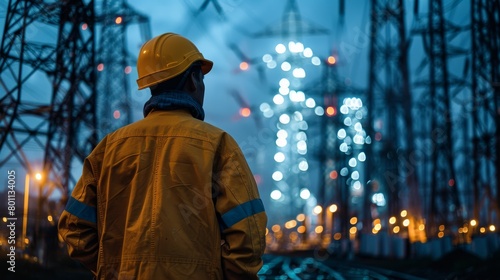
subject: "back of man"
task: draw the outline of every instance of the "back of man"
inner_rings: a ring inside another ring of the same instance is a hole
[[[98,279],[257,279],[257,273],[262,265],[261,257],[265,248],[265,228],[267,219],[254,179],[241,151],[232,137],[223,131],[204,122],[189,107],[175,106],[176,91],[162,97],[154,96],[146,105],[144,119],[120,129],[106,136],[85,160],[82,176],[75,187],[67,207],[60,218],[59,231],[67,243],[70,256],[80,261],[95,273]],[[186,99],[182,92],[177,98]]]

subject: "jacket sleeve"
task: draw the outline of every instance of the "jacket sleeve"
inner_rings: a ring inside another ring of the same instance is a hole
[[[217,169],[214,173],[214,189],[216,196],[215,205],[221,228],[221,238],[225,241],[222,246],[222,262],[225,279],[258,279],[257,273],[263,265],[262,256],[266,247],[265,237],[267,218],[253,175],[241,151],[231,136],[227,136],[219,148],[219,161],[215,164]]]
[[[75,187],[65,209],[61,215],[58,225],[58,230],[60,235],[67,245],[69,256],[83,264],[96,275],[98,251],[97,213],[96,208],[97,201],[96,196],[96,183],[92,171],[92,166],[87,158],[84,163],[83,172],[81,177]]]

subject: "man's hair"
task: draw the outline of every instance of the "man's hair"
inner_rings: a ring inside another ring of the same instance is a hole
[[[201,73],[201,62],[195,62],[185,71],[174,77],[168,80],[162,82],[156,85],[150,86],[151,94],[156,95],[165,92],[169,91],[178,90],[182,88],[188,80],[189,76],[193,73]]]

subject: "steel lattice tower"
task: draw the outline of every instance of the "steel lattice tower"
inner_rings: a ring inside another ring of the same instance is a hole
[[[349,221],[353,213],[357,209],[352,208],[350,184],[350,176],[342,175],[342,170],[348,166],[349,159],[356,156],[356,150],[361,150],[359,145],[351,144],[348,153],[344,152],[339,149],[342,144],[346,141],[339,139],[338,132],[342,129],[347,129],[342,118],[343,114],[339,113],[345,98],[362,97],[363,90],[355,88],[344,81],[339,74],[337,60],[333,60],[336,56],[330,56],[325,62],[323,74],[318,81],[312,83],[318,86],[308,90],[318,97],[318,105],[327,110],[319,119],[319,124],[316,126],[318,130],[311,133],[319,136],[318,146],[315,153],[320,165],[319,170],[319,178],[318,182],[319,186],[318,197],[319,204],[323,206],[324,210],[322,214],[325,221],[325,225],[330,225],[326,229],[331,231],[325,233],[330,234],[330,240],[339,228],[341,236],[349,237]],[[328,214],[329,208],[334,204],[339,206],[335,211],[335,218]],[[336,219],[341,222],[339,224],[335,223]],[[342,57],[343,54],[339,54],[338,57]],[[348,132],[346,136],[352,136]]]
[[[101,138],[108,133],[133,121],[131,110],[130,98],[131,93],[128,75],[131,70],[131,64],[135,63],[128,51],[127,42],[127,27],[133,24],[140,24],[141,31],[144,42],[151,37],[148,17],[141,14],[128,5],[126,0],[102,0],[100,13],[97,17],[97,23],[101,25],[99,40],[97,64],[98,71],[98,82],[99,102],[98,106],[99,118],[99,136]]]
[[[298,8],[297,1],[295,0],[288,0],[285,7],[281,22],[278,24],[274,24],[266,28],[260,32],[253,34],[257,37],[261,37],[280,36],[284,39],[290,39],[295,40],[300,39],[304,35],[323,35],[328,33],[328,30],[305,21],[302,18]]]
[[[68,193],[68,186],[77,182],[70,172],[75,160],[81,162],[97,142],[95,105],[96,101],[94,55],[95,57],[94,30],[94,1],[27,1],[9,1],[1,48],[0,74],[1,94],[0,112],[2,120],[0,146],[1,151],[0,166],[7,166],[16,162],[25,168],[29,174],[33,171],[37,161],[43,160],[43,181],[40,190],[47,192],[40,197],[45,198],[55,189],[61,190],[63,204]],[[40,35],[41,30],[53,31],[54,37]],[[33,91],[34,82],[38,83]],[[39,86],[44,83],[48,86]]]
[[[467,172],[456,172],[460,169],[466,170],[468,142],[467,141],[469,132],[464,118],[463,107],[458,100],[464,98],[466,85],[463,78],[457,75],[455,69],[449,69],[449,64],[452,59],[456,62],[467,54],[466,46],[458,46],[457,40],[463,38],[467,29],[452,22],[449,15],[456,8],[455,3],[445,9],[442,1],[429,1],[427,13],[424,17],[417,16],[418,25],[414,32],[420,35],[426,56],[420,65],[418,71],[427,70],[424,75],[424,81],[418,81],[414,84],[422,89],[418,96],[418,114],[421,118],[417,136],[419,143],[420,157],[419,174],[422,184],[426,186],[423,196],[429,197],[425,204],[427,208],[427,224],[426,229],[429,236],[436,236],[439,226],[444,225],[447,231],[455,227],[463,227],[465,208],[464,197],[469,180]]]
[[[285,5],[284,13],[280,22],[276,24],[273,24],[254,34],[255,38],[272,37],[280,37],[286,43],[293,41],[300,41],[304,35],[324,35],[328,34],[328,30],[306,21],[302,19],[296,0],[289,0]],[[287,189],[287,195],[289,199],[290,206],[287,215],[289,219],[298,214],[297,211],[303,211],[304,206],[302,200],[299,196],[300,189],[308,185],[310,180],[306,177],[307,172],[294,172],[292,166],[296,168],[297,164],[301,158],[307,158],[306,154],[300,155],[296,149],[291,148],[292,144],[287,144],[281,149],[286,155],[287,159],[290,163],[290,170],[286,170],[287,174],[287,178],[282,180],[278,180],[280,184],[284,185],[283,189]],[[294,111],[298,111],[297,103],[290,101],[283,113],[290,113],[293,117]],[[292,129],[289,133],[290,142],[297,141],[295,136],[299,133],[305,134],[304,130],[298,129]],[[300,64],[303,59],[298,56],[292,56],[289,59],[290,62]],[[291,89],[298,90],[303,86],[293,86],[292,84]],[[318,200],[322,205],[324,197],[318,196]],[[279,167],[285,165],[281,163],[276,166]],[[286,128],[282,124],[280,130]],[[282,170],[278,168],[280,172],[285,170]]]
[[[500,152],[500,44],[500,1],[472,0],[471,5],[472,65],[472,115],[474,127],[473,134],[473,158],[474,162],[473,175],[473,187],[474,207],[473,218],[483,225],[500,222],[500,190],[499,186],[500,178],[499,166]],[[492,213],[496,213],[496,217],[492,217]]]
[[[34,247],[42,253],[40,239],[44,235],[43,214],[49,212],[47,200],[54,190],[60,191],[61,203],[65,204],[69,193],[69,186],[75,184],[76,180],[71,171],[75,161],[81,162],[97,142],[95,105],[96,101],[94,55],[95,57],[94,22],[94,10],[93,1],[52,2],[36,1],[9,1],[4,32],[1,46],[0,81],[2,86],[0,112],[2,116],[0,150],[0,165],[10,169],[18,163],[31,175],[34,171],[33,165],[43,166],[42,180],[38,186],[38,203],[33,240]],[[56,34],[41,44],[40,30],[52,30]],[[38,79],[42,79],[48,85],[46,91]],[[36,92],[30,91],[30,86],[36,86]],[[40,261],[44,261],[44,255],[40,255]],[[25,183],[29,188],[29,182],[27,178]]]
[[[368,113],[366,128],[368,135],[371,139],[371,144],[366,145],[366,152],[367,162],[365,166],[366,185],[364,195],[364,223],[368,231],[372,221],[369,207],[372,195],[379,186],[383,192],[388,193],[388,216],[397,216],[403,208],[409,206],[416,217],[420,215],[418,199],[411,201],[405,201],[401,198],[411,195],[414,199],[418,197],[417,188],[418,184],[414,170],[408,167],[409,159],[414,149],[414,143],[412,112],[412,99],[409,82],[408,51],[409,41],[406,34],[404,0],[371,0],[369,64],[369,77],[366,98]]]

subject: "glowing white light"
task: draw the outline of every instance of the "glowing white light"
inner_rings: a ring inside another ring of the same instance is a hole
[[[364,137],[362,135],[358,134],[356,134],[353,139],[353,141],[355,144],[362,145],[364,144]]]
[[[271,192],[270,197],[274,200],[279,200],[282,196],[282,195],[281,191],[277,190],[275,190]]]
[[[290,81],[288,79],[284,78],[282,78],[279,82],[280,87],[289,87],[290,85]]]
[[[358,109],[362,107],[363,106],[362,101],[361,99],[357,98],[355,98],[354,104],[354,108]]]
[[[358,158],[359,161],[364,162],[366,159],[366,154],[364,152],[360,152],[362,153],[359,153]]]
[[[302,68],[295,68],[292,73],[295,78],[304,78],[306,77],[306,73],[304,69]]]
[[[303,52],[304,50],[304,46],[301,42],[297,42],[295,45],[295,51],[298,52]]]
[[[303,55],[307,58],[308,58],[312,57],[313,53],[312,49],[310,48],[305,48],[303,52]]]
[[[276,105],[280,105],[284,103],[284,99],[282,95],[278,94],[277,94],[273,97],[273,101]]]
[[[272,56],[269,54],[264,54],[262,58],[263,62],[267,63],[273,60]]]
[[[340,171],[341,176],[347,176],[349,172],[347,167],[343,167]]]
[[[298,165],[299,170],[303,171],[307,171],[308,169],[308,165],[307,161],[303,160],[304,161],[301,161]]]
[[[361,132],[363,130],[362,125],[360,122],[356,122],[358,123],[355,123],[354,128],[356,131]]]
[[[290,91],[291,90],[287,87],[280,87],[279,89],[279,93],[282,95],[288,95]]]
[[[298,125],[300,130],[304,130],[304,131],[308,129],[308,125],[306,121],[300,121]]]
[[[262,103],[259,107],[262,112],[264,112],[270,109],[270,105],[267,103]]]
[[[269,118],[270,118],[274,115],[274,111],[270,109],[264,112],[263,113],[264,117]]]
[[[358,171],[354,171],[353,173],[352,171],[351,178],[354,180],[358,180],[359,178],[359,173]]]
[[[282,114],[279,118],[279,121],[283,124],[288,124],[290,121],[290,116],[286,114]]]
[[[295,137],[297,141],[303,140],[305,141],[307,140],[307,136],[305,132],[301,131],[297,133]]]
[[[343,114],[347,114],[349,113],[349,109],[346,105],[342,105],[340,108],[340,112]]]
[[[307,150],[307,145],[306,141],[302,140],[301,140],[297,142],[297,149],[300,150]]]
[[[290,51],[290,52],[295,53],[299,52],[299,49],[296,43],[292,41],[290,41],[288,45],[288,47]]]
[[[345,99],[344,99],[343,103],[349,107],[349,108],[353,110],[357,110],[363,106],[362,103],[361,99],[357,98],[347,98]]]
[[[291,65],[290,63],[285,61],[285,63],[284,61],[281,65],[281,69],[284,71],[289,71],[291,69]]]
[[[301,102],[305,101],[305,96],[304,92],[300,91],[297,91],[298,100]]]
[[[275,161],[280,163],[284,161],[285,160],[285,156],[284,153],[280,152],[278,152],[274,155],[274,159]]]
[[[285,45],[281,44],[277,44],[279,45],[276,45],[275,50],[277,53],[281,54],[285,52],[286,50],[286,49]]]
[[[345,153],[347,152],[349,147],[348,146],[346,143],[342,143],[339,147],[340,151]]]
[[[352,121],[350,117],[346,117],[344,120],[344,125],[349,126],[353,125],[352,124]]]
[[[360,190],[361,188],[361,183],[359,181],[355,181],[353,184],[353,188],[357,190]]]
[[[282,129],[280,129],[277,133],[277,137],[280,138],[285,138],[285,140],[288,136],[288,134],[286,130]]]
[[[297,121],[301,121],[303,120],[303,116],[300,112],[296,111],[295,111],[293,115],[294,120]]]
[[[273,69],[277,67],[277,62],[273,60],[271,62],[270,60],[267,64],[267,66],[269,69]]]
[[[347,134],[345,130],[346,129],[341,128],[343,129],[340,129],[337,133],[338,140],[339,139],[341,140],[345,138]]]
[[[275,171],[272,175],[272,179],[276,181],[279,181],[283,179],[283,175],[282,172],[278,171]]]
[[[317,106],[319,107],[316,107],[314,111],[317,116],[323,116],[324,114],[324,110],[321,106]]]
[[[287,144],[287,140],[284,138],[278,138],[276,141],[276,145],[279,147],[285,147]]]
[[[305,103],[308,108],[314,108],[316,105],[316,103],[314,99],[312,98],[308,98]]]
[[[378,206],[384,206],[386,205],[386,201],[384,196],[383,193],[374,193],[372,197],[372,202],[376,204]]]
[[[356,167],[357,163],[357,160],[355,158],[351,158],[349,161],[349,166],[354,167]]]
[[[300,197],[305,200],[309,199],[311,194],[310,195],[310,191],[306,188],[304,188],[300,190]]]
[[[316,57],[312,57],[311,61],[313,65],[316,65],[317,66],[321,64],[321,61],[318,57],[314,56]]]
[[[305,101],[305,96],[304,92],[300,91],[297,91],[291,90],[289,94],[289,97],[292,102],[300,102]]]

